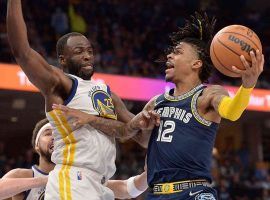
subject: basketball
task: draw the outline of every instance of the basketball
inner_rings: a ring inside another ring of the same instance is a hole
[[[231,25],[226,27],[225,27],[218,32],[214,37],[211,44],[210,49],[210,53],[211,59],[215,67],[223,74],[227,76],[234,77],[239,77],[239,75],[232,70],[232,66],[234,66],[243,71],[245,68],[240,59],[240,55],[244,55],[245,59],[251,64],[251,58],[249,54],[251,50],[255,52],[258,48],[262,53],[262,46],[259,38],[256,33],[247,27],[240,25]]]

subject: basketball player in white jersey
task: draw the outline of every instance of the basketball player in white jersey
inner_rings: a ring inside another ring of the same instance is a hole
[[[52,128],[47,119],[43,119],[37,123],[33,131],[32,140],[32,145],[35,150],[39,155],[39,165],[32,166],[32,169],[22,169],[18,168],[10,171],[5,175],[4,175],[3,179],[10,178],[23,178],[42,177],[46,177],[49,173],[54,167],[54,163],[51,162],[51,155],[53,151],[53,145]],[[11,199],[13,200],[40,200],[44,199],[45,189],[46,182],[43,186],[29,190],[25,192],[18,194]]]
[[[40,200],[44,199],[44,194],[47,181],[47,177],[49,173],[55,166],[50,160],[51,155],[53,151],[52,129],[47,119],[43,119],[37,123],[33,131],[32,140],[32,145],[35,150],[39,155],[39,166],[33,165],[31,169],[14,169],[7,173],[0,182],[0,199],[7,198],[13,196],[11,200]],[[147,179],[146,170],[144,172],[136,176],[130,178],[126,180],[110,180],[106,183],[106,187],[110,188],[114,192],[115,198],[122,199],[131,198],[135,198],[145,191],[148,188],[146,180]]]
[[[53,171],[50,172],[45,197],[46,200],[59,199],[71,200],[69,199],[80,200],[88,199],[95,200],[110,200],[114,199],[114,193],[104,185],[112,176],[115,172],[115,158],[116,154],[115,143],[115,137],[131,137],[141,131],[141,123],[133,124],[127,123],[133,116],[126,109],[119,97],[111,93],[108,85],[93,82],[91,79],[94,70],[93,68],[94,58],[92,45],[86,37],[78,33],[69,33],[60,38],[57,43],[57,54],[61,69],[52,66],[47,63],[42,56],[30,47],[28,40],[26,26],[23,17],[21,5],[21,0],[9,0],[7,14],[7,32],[11,48],[17,62],[30,80],[41,92],[45,99],[47,116],[53,129],[54,145],[54,151],[52,155],[52,160],[56,165]],[[64,104],[94,116],[89,126],[89,124],[77,129],[72,125],[72,119],[68,118],[59,111],[52,110],[52,105],[55,104]],[[156,114],[149,113],[151,118]]]

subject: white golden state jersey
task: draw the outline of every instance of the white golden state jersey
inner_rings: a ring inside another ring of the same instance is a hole
[[[45,189],[45,185],[44,187],[34,188],[25,192],[25,196],[24,200],[44,200]],[[48,174],[40,170],[34,165],[32,166],[33,176],[34,177],[44,177],[48,176]]]
[[[62,114],[62,112],[58,110],[54,110],[47,113],[47,117],[53,127],[54,147],[54,151],[52,155],[52,160],[55,164],[63,165],[63,171],[69,170],[71,166],[87,169],[96,172],[104,177],[104,181],[106,181],[114,175],[116,169],[115,164],[116,151],[115,144],[115,138],[107,136],[102,132],[89,125],[85,125],[78,129],[74,130],[72,123],[73,118],[68,118]],[[78,77],[71,75],[69,75],[73,82],[72,90],[70,96],[65,102],[67,106],[84,112],[89,114],[112,119],[116,120],[116,116],[110,90],[106,84],[98,83],[88,80],[84,80]]]

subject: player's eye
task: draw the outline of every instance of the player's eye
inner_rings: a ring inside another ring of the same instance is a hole
[[[78,48],[74,50],[75,55],[76,54],[78,54],[82,53],[82,50]]]
[[[175,54],[181,54],[181,51],[179,49],[175,48],[173,50],[174,55]]]

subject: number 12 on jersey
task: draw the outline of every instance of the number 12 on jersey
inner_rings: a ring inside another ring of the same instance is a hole
[[[175,129],[175,122],[170,120],[165,121],[161,120],[159,129],[158,134],[158,136],[157,141],[164,142],[171,142],[173,138],[172,132],[173,133]]]

